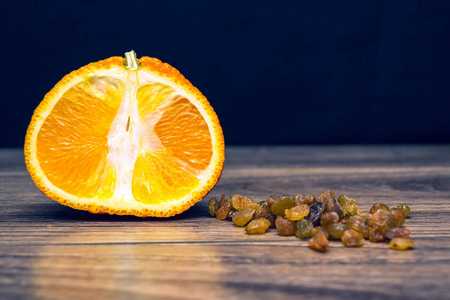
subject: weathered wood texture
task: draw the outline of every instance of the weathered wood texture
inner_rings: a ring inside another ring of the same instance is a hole
[[[141,218],[91,214],[62,206],[46,197],[37,189],[26,171],[20,150],[0,150],[0,299],[283,299],[351,299],[450,299],[450,146],[405,146],[267,147],[227,148],[226,166],[221,180],[206,199],[181,215],[168,219]],[[390,250],[387,245],[366,243],[361,249],[344,248],[340,242],[331,242],[328,253],[318,253],[309,249],[306,242],[293,237],[280,237],[273,231],[263,235],[249,236],[229,222],[219,221],[207,215],[207,200],[212,196],[243,194],[260,201],[272,194],[322,193],[326,189],[356,197],[364,211],[374,202],[382,201],[390,205],[405,203],[411,206],[412,211],[406,225],[412,232],[416,249],[405,252]]]

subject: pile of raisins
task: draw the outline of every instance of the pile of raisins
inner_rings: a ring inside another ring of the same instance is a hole
[[[410,230],[402,227],[411,209],[405,204],[390,208],[382,203],[374,203],[369,213],[364,213],[353,198],[342,195],[336,199],[334,192],[328,191],[321,194],[317,199],[311,194],[292,197],[273,195],[266,200],[258,203],[247,197],[236,194],[229,199],[223,194],[219,202],[216,198],[211,198],[208,205],[210,215],[220,220],[230,220],[237,226],[245,227],[246,234],[263,234],[270,228],[276,228],[281,236],[294,235],[301,239],[308,239],[309,248],[319,251],[324,252],[328,249],[329,239],[341,240],[346,247],[359,247],[363,245],[366,238],[371,242],[389,241],[390,248],[398,250],[407,250],[413,246],[413,242],[410,238]]]

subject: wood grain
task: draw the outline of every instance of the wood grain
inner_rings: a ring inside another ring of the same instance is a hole
[[[219,183],[203,201],[181,215],[168,219],[141,218],[91,214],[62,206],[46,197],[37,189],[26,171],[21,151],[17,149],[0,149],[0,299],[7,299],[272,299],[340,299],[344,298],[367,299],[450,299],[450,145],[411,146],[388,146],[230,147],[226,149],[226,162],[223,175]],[[318,253],[308,249],[306,241],[291,237],[281,237],[274,231],[262,235],[250,236],[228,222],[210,218],[207,213],[207,200],[211,197],[240,193],[262,201],[271,194],[321,193],[326,190],[355,197],[364,211],[374,202],[382,201],[389,205],[405,203],[411,206],[412,211],[406,225],[415,241],[414,251],[391,251],[385,243],[367,243],[359,249],[344,248],[340,242],[331,242],[327,253]]]

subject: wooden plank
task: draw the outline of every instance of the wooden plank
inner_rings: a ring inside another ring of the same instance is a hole
[[[360,299],[418,299],[444,299],[449,290],[446,286],[449,273],[449,257],[450,243],[446,242],[444,248],[432,250],[419,242],[416,250],[407,252],[389,251],[385,247],[346,249],[334,242],[328,254],[321,254],[307,248],[304,241],[287,244],[268,243],[264,244],[243,244],[227,243],[211,245],[202,243],[188,244],[119,244],[106,246],[102,245],[20,246],[11,254],[9,247],[0,246],[0,254],[3,263],[0,273],[0,285],[10,285],[9,294],[14,296],[26,294],[34,298],[61,299],[73,298],[84,299],[142,297],[177,299],[241,299],[247,297],[260,299],[314,297],[325,299],[355,298]]]
[[[218,240],[245,240],[250,238],[243,234],[241,229],[233,227],[228,223],[218,221],[207,217],[207,201],[209,197],[182,215],[169,219],[140,218],[104,215],[95,215],[65,207],[45,197],[34,185],[29,176],[2,176],[0,181],[4,187],[2,194],[5,209],[0,214],[4,230],[0,232],[0,244],[22,243],[92,243],[121,242]],[[334,171],[330,172],[325,169],[313,175],[309,172],[302,174],[298,169],[290,168],[289,172],[275,169],[272,177],[268,173],[258,177],[253,174],[254,169],[241,169],[239,175],[225,173],[219,184],[209,195],[218,197],[223,193],[229,195],[238,193],[250,196],[261,201],[273,193],[283,194],[313,193],[317,194],[331,188],[337,192],[349,194],[357,199],[362,209],[367,211],[372,203],[381,201],[389,205],[397,205],[405,202],[412,207],[411,218],[407,224],[416,236],[431,236],[436,234],[437,230],[446,232],[449,224],[450,203],[443,200],[448,199],[450,180],[447,180],[450,172],[442,166],[442,170],[397,171],[375,170],[362,172],[351,168],[337,175]],[[429,222],[427,218],[432,218],[435,222]],[[208,228],[206,235],[203,228]],[[296,174],[291,175],[290,170]]]
[[[168,219],[140,218],[125,216],[95,215],[65,207],[47,198],[37,189],[26,171],[21,150],[0,150],[0,298],[10,299],[31,298],[60,299],[124,298],[185,299],[300,298],[338,299],[343,298],[372,299],[390,298],[395,299],[450,299],[449,273],[450,263],[450,146],[429,145],[425,146],[318,146],[296,147],[227,147],[226,165],[220,182],[203,201],[181,215]],[[364,211],[374,202],[382,201],[389,205],[405,203],[411,206],[411,217],[406,223],[416,243],[414,250],[403,252],[390,250],[386,244],[367,243],[360,249],[345,249],[340,242],[331,242],[329,251],[324,254],[310,250],[305,241],[292,237],[281,237],[274,231],[263,235],[249,236],[229,222],[216,220],[207,216],[207,200],[211,197],[240,193],[261,201],[272,194],[320,193],[329,190],[355,197]]]

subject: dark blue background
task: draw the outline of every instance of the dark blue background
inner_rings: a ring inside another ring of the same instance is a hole
[[[180,70],[209,100],[220,118],[227,144],[394,143],[450,143],[450,1],[162,1],[4,1],[0,6],[2,108],[0,122],[2,130],[0,146],[22,146],[27,126],[33,111],[47,92],[66,74],[90,62],[120,55],[133,48],[139,56],[156,57]]]

